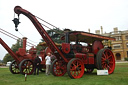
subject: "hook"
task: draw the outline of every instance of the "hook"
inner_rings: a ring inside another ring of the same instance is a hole
[[[14,18],[12,21],[14,22],[15,26],[15,30],[18,31],[17,26],[18,28],[19,23],[20,23],[18,18]]]

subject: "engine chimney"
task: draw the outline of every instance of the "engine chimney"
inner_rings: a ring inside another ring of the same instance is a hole
[[[27,38],[25,37],[23,37],[23,48],[27,49],[26,48]]]

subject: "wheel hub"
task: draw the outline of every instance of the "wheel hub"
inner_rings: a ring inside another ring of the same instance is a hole
[[[76,70],[79,71],[79,67],[77,67]]]
[[[108,65],[110,62],[107,58],[105,61]]]

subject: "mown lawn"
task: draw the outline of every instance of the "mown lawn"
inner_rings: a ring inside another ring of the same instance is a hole
[[[116,67],[114,73],[110,75],[106,76],[97,76],[96,74],[96,70],[91,74],[84,74],[84,76],[82,78],[78,79],[70,79],[70,78],[66,73],[65,75],[60,77],[56,77],[52,75],[46,76],[45,73],[41,73],[38,75],[31,75],[27,76],[27,81],[25,81],[25,79],[24,75],[18,74],[11,74],[8,68],[0,68],[0,85],[128,85],[128,63],[123,63],[119,64],[120,63],[116,64]]]

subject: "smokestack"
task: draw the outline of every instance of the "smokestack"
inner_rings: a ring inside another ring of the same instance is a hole
[[[101,34],[103,34],[103,27],[101,25]]]
[[[27,37],[26,39],[26,37],[23,37],[23,48],[27,49],[26,48]]]

